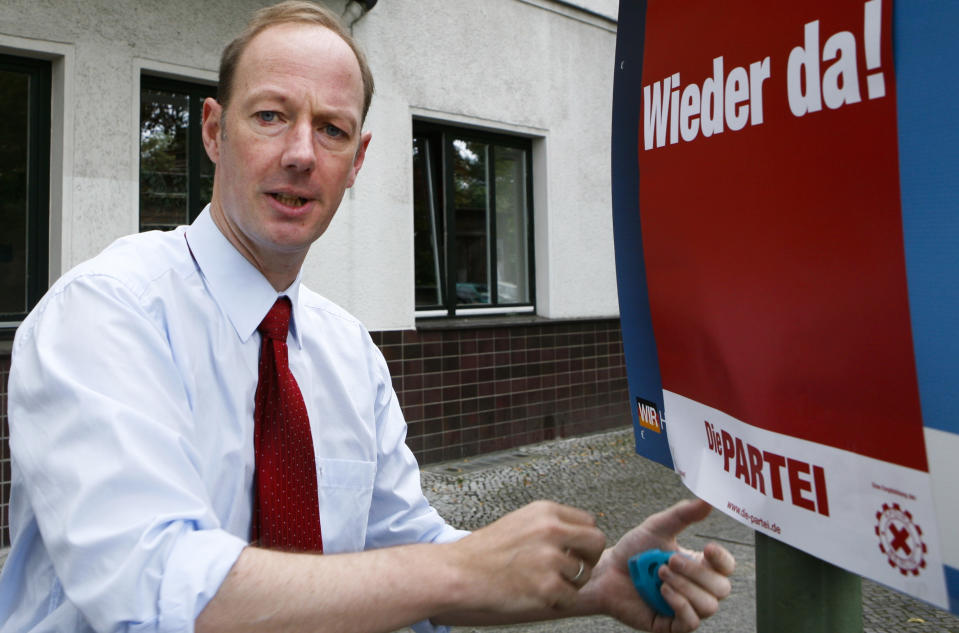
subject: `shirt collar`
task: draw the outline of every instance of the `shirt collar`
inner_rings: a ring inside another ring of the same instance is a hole
[[[225,237],[214,222],[208,205],[186,230],[185,237],[192,256],[214,299],[230,321],[240,339],[246,343],[279,296],[289,296],[292,306],[290,331],[297,346],[302,347],[298,326],[300,310],[299,297],[300,273],[287,290],[278,293],[260,271],[253,266]]]

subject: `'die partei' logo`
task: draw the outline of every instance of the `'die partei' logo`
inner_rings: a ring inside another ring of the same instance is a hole
[[[880,539],[879,549],[886,555],[890,567],[896,567],[902,575],[918,576],[926,566],[925,554],[927,553],[927,547],[923,540],[922,528],[914,522],[912,514],[900,507],[898,503],[888,504],[884,503],[881,510],[875,513],[876,522],[875,533]]]
[[[658,433],[662,433],[662,422],[655,404],[641,398],[637,398],[637,406],[639,422],[640,426]]]

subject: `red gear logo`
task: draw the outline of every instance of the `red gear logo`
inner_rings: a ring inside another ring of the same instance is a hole
[[[876,513],[876,521],[875,532],[880,541],[879,548],[886,556],[891,567],[897,567],[902,575],[909,575],[918,576],[921,570],[926,567],[925,555],[928,549],[922,538],[922,530],[920,526],[914,523],[911,513],[902,509],[897,502],[891,505],[883,503],[882,510]]]

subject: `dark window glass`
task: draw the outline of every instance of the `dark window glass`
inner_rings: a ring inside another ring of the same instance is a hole
[[[480,308],[512,308],[518,311],[531,311],[533,302],[531,227],[531,182],[530,143],[525,139],[415,122],[413,144],[415,277],[416,283],[416,308],[423,315],[463,315]]]
[[[0,323],[9,327],[21,321],[46,290],[48,278],[49,157],[50,103],[50,66],[48,62],[0,55],[0,136],[0,261]]]
[[[201,141],[202,101],[207,97],[215,97],[215,87],[144,76],[141,81],[140,118],[140,230],[168,230],[190,222],[200,213],[212,195],[213,164],[206,155]]]
[[[442,214],[438,213],[438,191],[435,180],[437,176],[434,172],[436,166],[432,159],[430,144],[423,138],[414,138],[413,147],[414,195],[414,229],[416,305],[434,306],[444,304],[442,263],[445,259],[445,246]]]
[[[487,166],[489,145],[455,138],[452,141],[453,210],[455,214],[455,248],[456,256],[454,272],[457,304],[465,305],[490,304],[489,238],[490,230],[489,209],[490,205]]]

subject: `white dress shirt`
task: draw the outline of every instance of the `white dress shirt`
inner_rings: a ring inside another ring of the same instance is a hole
[[[125,237],[58,280],[17,331],[9,383],[10,442],[12,455],[11,533],[14,542],[0,579],[0,631],[193,631],[194,620],[212,597],[248,541],[252,506],[254,397],[260,336],[256,328],[279,295],[270,284],[220,233],[206,209],[190,227]],[[464,534],[447,526],[423,497],[416,461],[405,444],[406,427],[384,360],[363,326],[349,314],[297,282],[284,292],[294,305],[288,342],[290,367],[303,394],[313,432],[322,533],[326,555],[406,543],[451,541]]]

